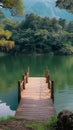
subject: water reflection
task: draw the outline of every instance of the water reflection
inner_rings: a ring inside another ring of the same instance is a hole
[[[15,111],[17,107],[18,103],[16,102],[18,102],[17,95],[17,89],[14,89],[14,90],[2,93],[1,95],[0,93],[0,97],[1,103],[6,103],[6,105],[10,107],[10,109]]]
[[[15,113],[15,111],[12,111],[9,106],[6,105],[6,103],[1,103],[0,106],[0,117],[4,117],[7,118],[9,114],[10,115],[14,115]]]
[[[15,89],[11,90],[13,91],[8,91],[1,94],[0,95],[0,116],[5,117],[7,117],[9,115],[14,115],[18,104],[17,93],[17,88]]]
[[[27,67],[28,65],[30,68],[30,76],[44,76],[45,74],[45,70],[46,66],[48,66],[50,74],[51,79],[54,80],[55,96],[55,103],[56,111],[58,112],[63,109],[68,109],[73,111],[73,107],[72,103],[73,99],[73,56],[7,56],[5,57],[0,57],[0,99],[2,102],[2,103],[0,102],[0,106],[3,103],[7,105],[5,106],[9,106],[9,109],[13,111],[15,111],[17,107],[18,103],[17,102],[17,81],[21,79],[22,75]],[[4,107],[4,112],[6,112],[5,109]],[[1,106],[0,108],[1,110]],[[1,116],[1,112],[0,114]]]
[[[57,113],[62,110],[65,109],[67,109],[73,111],[73,89],[69,89],[69,87],[65,88],[63,91],[59,91],[61,90],[55,92],[55,103],[56,111]]]

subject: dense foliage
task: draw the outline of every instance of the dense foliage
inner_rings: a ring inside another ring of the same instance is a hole
[[[42,18],[39,16],[34,14],[30,14],[25,16],[25,21],[24,19],[21,23],[17,23],[12,21],[8,19],[5,19],[0,22],[0,28],[2,28],[2,30],[0,36],[1,41],[0,45],[2,45],[3,41],[3,40],[12,41],[14,41],[15,45],[14,47],[13,43],[14,42],[12,42],[12,49],[10,49],[7,52],[15,54],[21,53],[26,54],[37,54],[35,53],[44,54],[48,53],[51,54],[72,54],[73,52],[73,21],[67,24],[65,20],[60,18],[58,21],[56,18],[50,19],[48,17]],[[9,43],[11,44],[10,42],[7,43]]]
[[[5,25],[5,23],[7,23],[9,20],[9,25],[10,24],[10,20],[5,19],[7,18],[5,18],[3,13],[1,11],[0,13],[0,20],[1,18],[0,25],[0,51],[3,52],[9,52],[9,50],[11,50],[14,46],[14,41],[10,40],[11,36],[12,36],[12,32],[8,30],[6,30],[4,29]],[[11,21],[11,23],[12,23],[12,22]]]
[[[0,50],[2,51],[6,51],[6,52],[10,50],[14,47],[14,41],[10,41],[9,39],[11,36],[11,32],[7,30],[0,29]]]
[[[56,5],[60,7],[60,8],[64,8],[68,10],[73,13],[73,0],[57,0]]]
[[[0,7],[4,8],[8,8],[10,11],[12,15],[12,16],[19,15],[23,15],[24,13],[24,8],[22,0],[0,0]]]
[[[63,111],[59,113],[57,119],[58,117],[57,122],[57,129],[55,130],[73,130],[73,113],[72,112],[67,110],[63,110]]]

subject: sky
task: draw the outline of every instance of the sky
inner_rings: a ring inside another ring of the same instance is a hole
[[[57,0],[23,0],[23,4],[25,5],[25,10],[24,11],[28,13],[35,13],[41,16],[41,18],[43,14],[45,15],[43,17],[47,16],[51,18],[53,17],[66,19],[67,22],[72,21],[73,21],[73,14],[72,14],[67,11],[63,9],[59,9],[59,8],[55,6],[55,1]],[[9,11],[10,10],[4,9],[2,9],[6,17],[10,18],[14,20],[20,21],[24,19],[24,17],[12,17]],[[43,3],[44,7],[43,11],[42,8],[40,11],[39,7],[38,9],[36,3],[38,4],[40,3],[38,2]],[[47,12],[46,10],[47,7]],[[45,12],[43,13],[41,12]]]

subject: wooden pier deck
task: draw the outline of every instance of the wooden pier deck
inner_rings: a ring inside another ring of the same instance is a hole
[[[45,120],[45,121],[50,119],[55,113],[54,103],[53,102],[51,98],[51,89],[48,89],[48,83],[46,83],[46,78],[44,77],[29,77],[28,82],[27,84],[26,82],[25,89],[24,88],[22,92],[21,90],[21,98],[19,103],[18,108],[15,115],[16,117],[23,118],[29,120]]]

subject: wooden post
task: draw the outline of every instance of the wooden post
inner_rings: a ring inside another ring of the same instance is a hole
[[[54,103],[54,83],[55,82],[51,81],[51,97]]]
[[[48,89],[50,89],[50,80],[48,80]]]
[[[25,71],[25,83],[28,83],[26,81],[27,73]]]
[[[29,78],[29,65],[27,69],[28,76]]]
[[[49,75],[48,66],[47,68],[46,66],[45,77],[47,77],[48,73]]]
[[[26,83],[28,83],[28,71],[26,74]]]
[[[23,89],[25,89],[25,82],[23,80]]]
[[[22,80],[24,80],[24,73],[22,76]]]
[[[45,75],[46,79],[46,83],[48,83],[48,79],[49,73],[47,66],[46,68]]]
[[[24,77],[24,82],[26,85],[26,74]]]
[[[51,80],[49,80],[49,89],[51,89],[51,84],[52,86]]]
[[[22,75],[23,85],[23,89],[25,89],[25,75]]]
[[[26,79],[26,83],[28,83],[28,74],[29,73],[25,72]]]
[[[50,79],[49,73],[46,78],[46,83],[49,83]]]
[[[20,86],[21,82],[19,79],[18,84],[18,104],[20,102],[21,96],[21,84]]]

